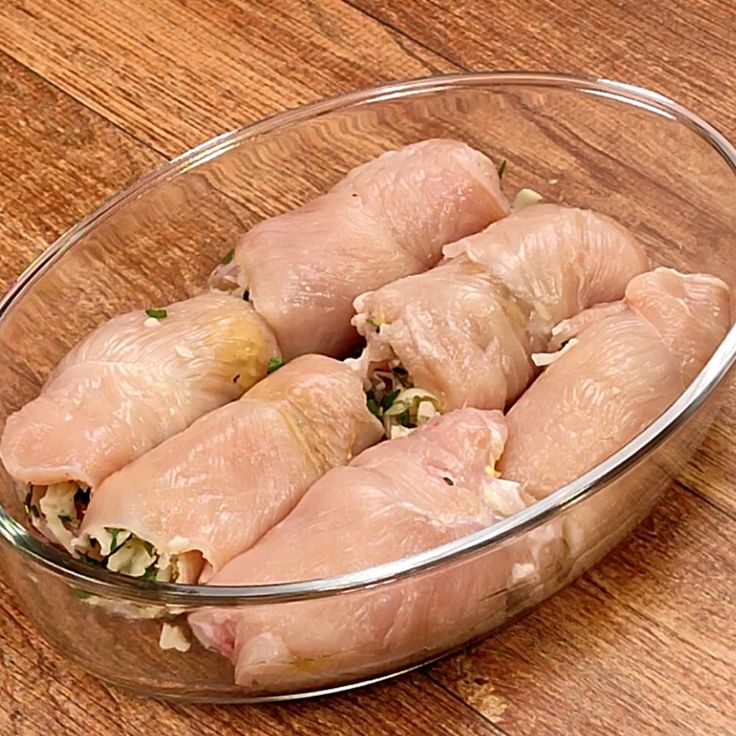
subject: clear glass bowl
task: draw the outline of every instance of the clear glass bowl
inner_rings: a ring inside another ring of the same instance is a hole
[[[453,136],[508,162],[503,184],[508,193],[527,185],[551,200],[600,210],[619,219],[640,236],[654,262],[689,271],[708,271],[736,285],[736,151],[719,133],[693,113],[655,93],[611,81],[536,74],[480,73],[430,78],[361,91],[285,113],[213,139],[148,175],[65,234],[18,279],[0,305],[0,402],[2,419],[36,395],[53,365],[95,325],[116,313],[171,301],[199,292],[212,268],[244,230],[262,218],[294,206],[323,191],[351,167],[389,148],[432,136]],[[29,533],[22,509],[22,490],[1,470],[0,553],[4,575],[24,609],[50,642],[83,668],[104,680],[148,695],[194,701],[254,701],[336,691],[400,673],[483,636],[537,604],[600,559],[649,512],[680,465],[690,457],[718,409],[718,395],[733,381],[736,331],[731,331],[701,374],[673,406],[634,441],[585,476],[515,516],[462,540],[384,566],[329,579],[260,587],[214,588],[155,584],[116,576],[67,558]],[[162,617],[185,623],[186,614],[212,605],[227,610],[256,605],[266,614],[294,622],[313,620],[354,628],[358,642],[361,622],[349,613],[369,596],[409,595],[440,577],[465,574],[477,579],[477,604],[453,611],[439,600],[420,643],[329,652],[264,682],[235,686],[231,662],[195,642],[187,653],[158,648]],[[582,531],[565,550],[553,549],[541,562],[541,574],[508,587],[493,572],[512,562],[515,547],[533,534],[554,536],[562,524],[577,524]]]

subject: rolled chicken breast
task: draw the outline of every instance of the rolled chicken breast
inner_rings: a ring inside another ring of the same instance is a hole
[[[235,251],[232,267],[254,306],[272,328],[287,359],[305,353],[319,353],[346,358],[358,344],[360,338],[350,323],[353,301],[360,293],[433,266],[441,257],[442,246],[477,231],[508,213],[508,203],[501,191],[496,168],[490,159],[463,143],[454,140],[436,139],[412,144],[387,153],[353,170],[329,192],[297,209],[259,223],[242,238]]]
[[[309,490],[293,512],[251,548],[234,559],[208,583],[212,585],[238,585],[309,580],[359,570],[407,556],[467,535],[514,513],[528,502],[516,484],[500,480],[493,469],[507,437],[501,413],[464,409],[434,419],[405,438],[387,441],[362,453],[347,466],[330,471]],[[414,652],[447,648],[503,614],[507,587],[538,569],[537,551],[544,548],[532,534],[522,544],[507,546],[475,560],[370,591],[290,604],[204,610],[188,617],[198,639],[233,659],[236,683],[272,689],[313,686],[336,676],[359,675],[411,656]]]
[[[43,533],[68,548],[90,495],[104,478],[173,435],[179,433],[199,417],[236,398],[266,374],[269,361],[281,354],[270,329],[248,303],[226,294],[206,294],[159,309],[140,310],[111,319],[92,332],[60,362],[37,397],[7,419],[0,444],[0,455],[9,474],[31,487],[26,503],[32,520]]]
[[[366,338],[367,346],[356,366],[381,401],[388,390],[413,388],[414,405],[423,400],[432,402],[435,409],[443,411],[466,406],[487,409],[503,409],[519,396],[537,372],[531,355],[545,349],[556,323],[598,303],[621,298],[630,279],[648,269],[647,257],[633,236],[610,218],[587,211],[547,204],[529,207],[493,224],[482,232],[445,247],[450,260],[425,273],[409,276],[356,298],[354,324]],[[403,411],[404,393],[395,397]]]
[[[294,360],[267,377],[237,401],[209,413],[178,434],[106,479],[97,489],[89,505],[74,546],[75,550],[117,572],[162,581],[195,582],[206,564],[206,574],[217,572],[233,557],[251,545],[292,509],[306,490],[329,469],[345,463],[381,437],[381,425],[367,409],[361,381],[348,366],[327,357],[310,355]]]

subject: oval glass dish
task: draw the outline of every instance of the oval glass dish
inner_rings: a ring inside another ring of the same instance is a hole
[[[243,231],[261,219],[298,205],[327,188],[352,167],[388,149],[429,137],[455,137],[507,164],[503,187],[511,197],[521,187],[533,187],[547,200],[596,209],[618,219],[640,238],[653,262],[686,271],[710,272],[736,285],[736,152],[726,139],[696,115],[658,94],[612,81],[523,73],[476,73],[401,82],[316,103],[219,136],[148,175],[65,234],[23,273],[0,304],[0,420],[35,396],[52,368],[89,329],[115,314],[191,296],[201,290],[210,272]],[[732,329],[699,376],[668,411],[619,452],[579,479],[518,514],[472,536],[391,564],[328,579],[267,586],[231,588],[158,584],[117,576],[69,558],[30,533],[23,511],[23,491],[2,471],[0,524],[2,572],[27,614],[51,643],[82,668],[104,680],[150,696],[193,701],[249,702],[334,692],[401,673],[484,636],[539,603],[599,560],[648,514],[682,464],[690,458],[718,410],[718,395],[733,381],[736,332]],[[540,561],[541,574],[508,587],[483,574],[475,603],[456,611],[441,599],[423,641],[368,649],[330,650],[330,626],[359,630],[361,600],[408,595],[435,576],[473,575],[507,564],[528,535],[554,535],[560,524],[578,528],[564,552]],[[246,685],[237,685],[230,661],[193,640],[187,652],[160,649],[159,638],[164,622],[187,628],[187,615],[207,607],[231,610],[253,605],[285,625],[323,626],[323,653],[295,662]]]

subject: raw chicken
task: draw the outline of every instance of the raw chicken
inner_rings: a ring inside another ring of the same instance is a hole
[[[598,319],[590,321],[586,312],[568,323],[556,337],[556,343],[574,339],[571,347],[548,367],[508,412],[509,440],[499,465],[504,477],[522,482],[528,492],[539,499],[583,474],[623,446],[659,416],[676,399],[705,364],[730,326],[730,294],[726,283],[710,275],[682,275],[673,270],[661,268],[634,278],[626,289],[625,305],[598,311]],[[584,326],[578,334],[576,320]]]
[[[439,408],[446,410],[468,406],[479,408],[502,408],[521,393],[535,375],[535,368],[530,358],[532,351],[541,350],[546,341],[528,334],[529,311],[477,265],[460,257],[422,274],[410,276],[358,297],[355,301],[356,317],[354,321],[367,340],[367,347],[356,363],[356,368],[369,381],[377,370],[382,374],[396,360],[408,374],[409,382],[430,392],[439,398]]]
[[[645,253],[634,237],[624,228],[609,217],[590,211],[550,204],[538,204],[526,208],[476,234],[444,247],[444,256],[451,257],[462,255],[483,266],[492,277],[507,287],[511,293],[535,311],[535,325],[547,332],[556,324],[595,304],[621,299],[628,280],[650,268]]]
[[[325,356],[304,356],[289,363],[252,388],[242,399],[216,410],[107,479],[99,486],[88,508],[75,546],[79,551],[105,561],[108,568],[126,574],[182,582],[194,582],[204,561],[209,572],[217,572],[228,560],[251,545],[291,510],[305,491],[329,469],[342,464],[380,438],[381,426],[367,409],[360,379],[346,366]]]
[[[213,585],[236,585],[309,580],[358,570],[395,560],[467,535],[523,508],[526,502],[516,485],[498,479],[492,469],[503,448],[506,432],[501,413],[465,409],[435,419],[405,438],[386,442],[357,456],[349,466],[330,471],[310,489],[292,513],[249,550],[233,560],[209,582]],[[503,547],[474,560],[367,592],[298,603],[202,611],[189,617],[198,639],[234,660],[237,684],[278,690],[317,684],[340,675],[346,677],[381,668],[382,663],[400,661],[419,651],[439,649],[463,640],[495,617],[502,617],[507,586],[538,569],[532,535],[524,544]]]
[[[410,276],[356,298],[354,323],[369,343],[356,367],[370,383],[373,374],[398,362],[408,374],[408,382],[437,396],[442,410],[471,406],[486,409],[502,409],[516,399],[536,374],[531,354],[545,349],[555,323],[601,301],[621,298],[630,279],[648,268],[646,255],[633,237],[609,218],[591,212],[552,205],[536,205],[525,209],[489,226],[486,230],[444,248],[452,259],[426,273]]]
[[[353,299],[362,292],[431,267],[440,259],[443,245],[479,230],[508,213],[508,203],[500,190],[496,170],[489,158],[458,141],[437,139],[424,141],[392,151],[353,170],[328,193],[291,212],[264,221],[248,232],[237,246],[233,263],[240,269],[239,281],[249,291],[249,298],[274,331],[286,358],[312,352],[345,358],[357,345],[360,338],[350,324]]]
[[[530,495],[541,499],[584,474],[628,443],[671,405],[703,367],[731,325],[728,285],[709,275],[684,275],[668,269],[658,269],[634,278],[627,288],[624,302],[586,311],[557,330],[556,347],[566,340],[568,346],[520,398],[508,413],[509,440],[499,466],[504,478],[517,480]],[[565,512],[563,528],[573,574],[587,568],[604,554],[656,500],[661,474],[650,472],[650,480],[642,481],[642,475],[620,478],[617,483]]]
[[[46,533],[67,545],[72,533],[51,518],[53,530],[46,528],[43,519],[46,510],[63,517],[68,528],[76,525],[75,494],[81,489],[97,486],[105,477],[169,437],[181,431],[200,416],[236,398],[266,374],[269,359],[279,355],[279,347],[265,323],[246,302],[224,294],[205,294],[152,312],[160,317],[150,317],[142,310],[117,317],[100,326],[68,354],[51,375],[39,396],[7,419],[0,446],[3,463],[12,477],[34,485],[32,504],[36,521]],[[49,486],[52,494],[44,500]]]

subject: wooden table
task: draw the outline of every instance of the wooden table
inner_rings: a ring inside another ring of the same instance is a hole
[[[736,133],[736,4],[728,0],[549,0],[441,3],[430,0],[346,0],[260,2],[256,0],[3,0],[0,4],[0,279],[3,285],[64,230],[101,201],[152,166],[221,131],[295,105],[381,81],[463,69],[541,69],[594,74],[651,86],[693,107],[733,137]],[[254,707],[179,706],[141,700],[103,685],[70,666],[40,639],[4,589],[0,603],[0,733],[14,736],[121,733],[131,736],[178,736],[248,734],[669,734],[736,735],[736,494],[730,482],[736,468],[730,445],[736,431],[736,402],[728,404],[697,462],[689,466],[655,515],[633,538],[578,582],[506,631],[465,653],[394,682],[342,696],[289,705]]]

